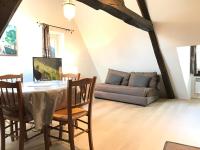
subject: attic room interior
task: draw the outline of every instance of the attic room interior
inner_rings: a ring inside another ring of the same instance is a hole
[[[196,0],[164,0],[160,1],[154,0],[42,0],[0,0],[0,114],[0,140],[1,150],[50,150],[59,150],[63,149],[70,150],[200,150],[200,144],[199,140],[200,130],[200,45],[199,38],[200,32],[199,27],[200,23],[199,14],[200,1]]]

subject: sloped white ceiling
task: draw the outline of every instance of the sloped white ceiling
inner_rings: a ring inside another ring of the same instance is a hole
[[[129,25],[118,19],[100,10],[95,10],[81,3],[77,2],[77,14],[75,19],[85,43],[91,56],[102,81],[104,81],[108,68],[113,68],[126,71],[155,71],[160,72],[154,55],[150,40],[147,33],[141,30]],[[177,54],[176,47],[181,46],[196,44],[200,42],[200,0],[147,0],[147,3],[149,10],[159,41],[160,45],[170,76],[175,93],[178,98],[188,99],[189,96],[185,87]],[[140,15],[139,9],[135,0],[125,0],[126,6]]]

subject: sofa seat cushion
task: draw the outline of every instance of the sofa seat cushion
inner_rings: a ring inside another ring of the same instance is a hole
[[[157,95],[157,91],[156,93],[155,89],[151,88],[140,87],[136,87],[117,85],[113,85],[101,83],[97,84],[96,83],[95,90],[96,91],[102,91],[104,92],[115,93],[129,95],[136,96],[145,97],[150,96]]]
[[[142,97],[129,95],[114,93],[105,92],[101,91],[95,91],[94,94],[95,98],[97,98],[111,100],[122,102],[134,104],[143,106],[147,106],[149,104],[153,102],[159,98],[158,96],[148,97]]]

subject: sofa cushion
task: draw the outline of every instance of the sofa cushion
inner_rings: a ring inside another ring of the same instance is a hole
[[[110,76],[117,75],[117,76],[121,76],[123,78],[121,82],[121,85],[128,85],[130,74],[126,72],[119,71],[111,69],[109,69],[108,72],[107,77],[105,83],[109,83],[111,78]]]
[[[107,84],[120,85],[123,79],[123,77],[118,75],[112,74],[109,76],[109,80],[108,78]]]
[[[151,95],[153,95],[148,92],[151,92],[152,94],[151,90],[152,92],[153,88],[137,87],[125,86],[119,85],[121,86],[117,85],[114,85],[108,84],[98,83],[100,84],[96,84],[95,89],[95,91],[102,91],[104,92],[115,93],[129,95],[136,96],[145,97],[150,94]]]
[[[147,106],[149,104],[153,102],[159,98],[158,96],[148,97],[143,97],[128,95],[123,94],[111,93],[99,91],[95,91],[94,94],[94,95],[96,98],[107,99],[117,101],[128,103],[135,104],[143,106]]]
[[[156,88],[157,88],[159,81],[159,77],[160,79],[159,75],[154,75],[151,79],[149,83],[149,87]]]
[[[128,86],[133,86],[133,83],[136,81],[134,81],[136,76],[143,76],[151,78],[150,79],[148,87],[155,88],[157,87],[158,79],[158,77],[156,72],[131,72],[131,75],[129,81]]]
[[[148,87],[149,86],[149,82],[151,78],[150,77],[142,76],[134,76],[133,85],[131,86],[136,87]]]

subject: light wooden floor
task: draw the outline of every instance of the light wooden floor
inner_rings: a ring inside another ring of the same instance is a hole
[[[164,145],[165,141],[172,141],[176,142],[200,147],[200,99],[194,100],[161,100],[154,103],[146,107],[142,107],[134,105],[104,100],[95,100],[93,108],[93,137],[95,150],[162,150]],[[32,140],[25,144],[25,149],[30,150],[44,150],[43,136]],[[76,138],[76,145],[78,150],[87,150],[88,146],[87,135],[85,134]],[[50,149],[55,150],[69,150],[69,145],[65,143],[55,141]],[[12,143],[8,139],[6,147],[10,150],[17,150],[17,142]]]

